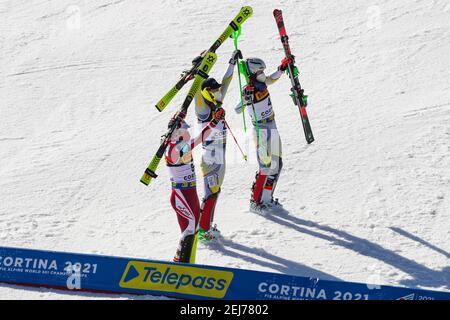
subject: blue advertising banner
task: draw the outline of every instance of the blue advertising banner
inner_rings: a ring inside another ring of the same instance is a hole
[[[0,283],[38,286],[70,290],[165,296],[188,299],[264,300],[450,300],[450,292],[441,292],[386,286],[372,286],[364,284],[324,280],[280,274],[201,265],[176,264],[168,262],[116,257],[0,247]]]

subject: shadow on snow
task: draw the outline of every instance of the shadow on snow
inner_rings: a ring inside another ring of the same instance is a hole
[[[399,282],[402,285],[410,287],[416,287],[420,286],[432,288],[443,288],[450,289],[450,266],[439,271],[430,269],[414,261],[404,257],[393,251],[385,248],[377,244],[337,229],[293,216],[288,211],[284,211],[282,214],[260,215],[268,220],[301,233],[316,237],[355,252],[364,256],[376,259],[390,265],[399,270],[409,275],[412,279],[406,279]],[[274,269],[287,274],[317,277],[329,280],[339,280],[334,277],[329,275],[294,262],[277,257],[261,249],[249,248],[225,239],[222,241],[223,246],[216,245],[215,249],[220,251],[227,255],[242,259],[249,262]],[[449,253],[425,241],[398,228],[390,228],[395,232],[414,240],[449,258]],[[227,247],[249,253],[256,254],[274,262],[267,262],[253,258],[231,251]]]

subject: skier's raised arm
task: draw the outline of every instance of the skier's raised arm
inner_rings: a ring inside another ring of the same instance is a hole
[[[292,61],[292,59],[288,58],[284,58],[281,63],[277,70],[266,78],[265,82],[268,86],[273,84],[279,80],[282,75],[285,70],[286,72],[287,67]]]
[[[266,78],[265,83],[267,86],[271,85],[275,83],[280,79],[282,75],[282,71],[278,69],[278,70],[273,73]]]
[[[235,50],[232,54],[232,55],[229,61],[229,65],[224,75],[222,80],[221,91],[221,95],[222,95],[221,99],[217,99],[221,102],[222,102],[226,94],[233,77],[234,69],[239,58],[242,58],[242,54],[240,50]]]
[[[191,144],[191,150],[193,149],[209,137],[209,136],[212,132],[212,128],[213,130],[219,122],[220,121],[225,119],[225,112],[223,108],[219,107],[214,112],[212,121],[210,121],[208,125],[205,126],[199,135],[195,138],[191,139],[190,146]]]

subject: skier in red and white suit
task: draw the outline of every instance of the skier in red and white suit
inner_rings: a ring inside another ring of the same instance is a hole
[[[188,130],[189,126],[183,119],[179,126],[173,133],[167,149],[165,157],[172,185],[171,204],[176,213],[182,234],[181,235],[180,242],[174,260],[176,262],[191,263],[195,263],[195,258],[196,234],[198,227],[200,216],[200,207],[197,193],[195,169],[192,154],[192,150],[209,136],[219,121],[224,119],[225,113],[222,108],[218,108],[214,113],[212,121],[204,128],[197,138],[192,139]],[[170,128],[178,116],[178,113],[169,124]]]

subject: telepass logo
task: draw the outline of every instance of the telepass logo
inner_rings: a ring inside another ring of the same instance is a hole
[[[120,281],[120,287],[124,288],[151,291],[157,291],[177,293],[193,295],[214,298],[223,298],[226,294],[233,277],[232,272],[187,266],[171,264],[153,263],[138,261],[129,261]]]

